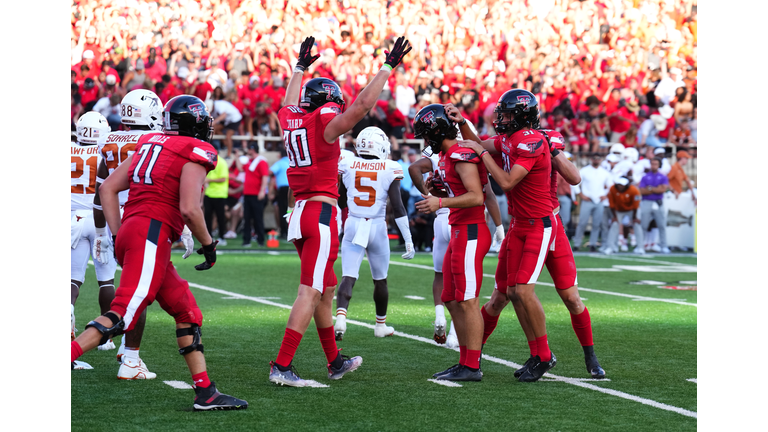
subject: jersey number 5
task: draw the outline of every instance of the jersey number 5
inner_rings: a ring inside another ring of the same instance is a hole
[[[376,190],[374,187],[362,185],[362,179],[366,178],[373,182],[377,181],[377,172],[373,172],[355,171],[355,188],[360,193],[368,193],[368,198],[364,200],[359,197],[355,196],[354,199],[355,204],[361,207],[372,207],[376,201]]]
[[[141,156],[133,172],[133,182],[138,183],[142,182],[142,176],[143,178],[143,183],[149,185],[153,184],[151,173],[160,154],[163,148],[161,145],[154,144],[143,144],[137,153]],[[141,172],[148,154],[150,153],[150,147],[152,155],[147,165],[142,174]]]
[[[291,131],[285,129],[283,135],[285,147],[289,158],[289,167],[304,167],[312,165],[312,161],[308,145],[307,132],[306,128],[302,128]]]

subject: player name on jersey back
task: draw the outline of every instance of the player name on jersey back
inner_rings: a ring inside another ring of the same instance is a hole
[[[385,161],[368,161],[354,160],[353,164],[352,164],[349,169],[356,170],[379,171],[387,169],[387,165]]]
[[[71,143],[71,210],[82,209],[91,209],[93,205],[93,199],[95,192],[96,180],[99,157],[99,147],[96,145],[81,145],[77,143]]]
[[[388,192],[392,183],[403,178],[403,169],[397,162],[390,160],[377,160],[363,159],[359,157],[350,157],[339,162],[339,173],[347,190],[347,204],[349,208],[350,215],[363,218],[378,218],[385,217]]]

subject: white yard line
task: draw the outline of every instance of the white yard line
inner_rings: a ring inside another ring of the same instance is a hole
[[[415,300],[425,300],[425,298],[420,296],[408,295],[403,296],[408,299]]]
[[[451,381],[443,380],[431,379],[427,380],[436,384],[445,386],[450,387],[461,387],[463,386],[459,384]]]
[[[583,388],[629,400],[664,410],[674,412],[688,417],[697,418],[697,412],[692,411],[662,403],[623,392],[605,388],[584,382],[577,379],[546,373],[545,377]],[[189,282],[189,286],[203,290],[268,305],[290,310],[292,307],[288,305],[278,303],[258,297],[248,296],[241,294]],[[448,349],[445,345],[439,345],[434,340],[397,331],[395,331],[394,335]],[[488,361],[504,365],[514,369],[522,367],[523,365],[485,354],[481,357]],[[361,326],[373,329],[375,325],[354,320],[347,319],[347,323]],[[454,348],[453,351],[458,351],[458,348]],[[431,266],[426,268],[432,270]],[[409,266],[416,266],[412,264]]]
[[[694,379],[687,379],[687,381],[694,383],[698,384],[697,383],[697,378],[692,378]]]
[[[625,257],[613,255],[608,256],[604,255],[589,255],[590,258],[595,258],[616,260],[620,261],[641,262],[656,264],[679,265],[687,265],[682,263],[665,261],[653,260],[639,257],[635,258],[631,257]]]
[[[189,384],[183,381],[162,381],[166,384],[174,388],[179,389],[193,389],[193,387]]]
[[[678,413],[690,417],[697,418],[697,413],[692,411],[658,402],[619,391],[605,388],[584,382],[579,379],[560,376],[548,373],[543,376],[551,379],[595,391],[629,400],[640,403],[660,409]],[[248,296],[202,285],[190,282],[189,285],[195,288],[239,298],[291,310],[291,306],[277,303],[257,297]],[[448,349],[445,345],[439,345],[434,340],[397,331],[393,335]],[[481,355],[485,360],[507,366],[513,369],[519,369],[522,365],[485,354]],[[357,325],[371,329],[375,328],[373,324],[347,319],[346,323]],[[454,348],[453,351],[458,351],[458,348]]]
[[[690,303],[667,299],[642,296],[628,294],[609,291],[586,288],[579,286],[580,291],[611,295],[646,301],[653,301],[698,307],[696,303]],[[390,265],[397,265],[407,267],[416,268],[434,271],[433,267],[429,266],[410,263],[405,263],[391,260]],[[554,287],[554,284],[545,282],[537,282],[538,285],[541,285]],[[491,279],[495,279],[495,275],[489,274],[483,274],[483,276]]]

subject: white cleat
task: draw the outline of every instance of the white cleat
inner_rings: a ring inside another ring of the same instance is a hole
[[[140,358],[138,362],[133,361],[133,359],[126,358],[124,357],[118,372],[117,378],[123,380],[129,380],[152,379],[156,378],[156,374],[152,372],[148,371],[148,369]]]
[[[385,324],[376,324],[374,327],[374,333],[375,337],[383,337],[392,336],[395,332],[394,328]]]
[[[337,315],[336,322],[334,326],[335,336],[335,341],[341,341],[346,331],[346,317],[343,315]]]
[[[441,317],[435,319],[434,326],[434,335],[433,339],[439,344],[444,344],[446,341],[446,331],[447,323],[445,317]]]
[[[99,346],[96,348],[100,351],[111,350],[116,348],[116,346],[111,338],[105,343]]]
[[[633,249],[633,253],[643,255],[645,254],[645,250],[641,247],[640,246],[636,246],[634,250]]]
[[[93,367],[89,364],[85,362],[76,360],[77,361],[72,362],[72,370],[82,370],[93,369]]]
[[[459,347],[459,342],[456,333],[455,328],[452,321],[451,326],[451,328],[449,334],[446,339],[446,347],[451,348],[455,348]]]
[[[620,252],[628,252],[628,248],[627,245],[623,244],[625,245],[620,245]]]

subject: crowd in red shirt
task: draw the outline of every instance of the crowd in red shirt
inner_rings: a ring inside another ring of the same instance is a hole
[[[279,108],[302,40],[312,34],[321,57],[304,77],[329,76],[341,84],[348,107],[381,66],[394,35],[406,34],[415,50],[391,78],[381,103],[372,113],[396,138],[412,136],[409,117],[426,104],[453,101],[484,135],[492,135],[495,103],[503,92],[514,87],[530,89],[541,101],[542,125],[562,132],[576,151],[607,150],[606,143],[634,141],[623,137],[666,104],[672,108],[685,97],[693,106],[686,116],[673,115],[658,137],[665,140],[678,136],[690,143],[695,142],[695,131],[675,133],[684,117],[695,128],[696,100],[697,36],[696,0],[638,0],[581,2],[464,0],[439,1],[431,0],[386,1],[382,0],[179,0],[171,2],[90,0],[73,2],[71,21],[73,118],[100,98],[113,93],[122,94],[136,88],[152,89],[165,101],[183,92],[210,101],[216,88],[245,115],[241,133],[281,135],[273,115]],[[89,77],[95,86],[85,85]]]

